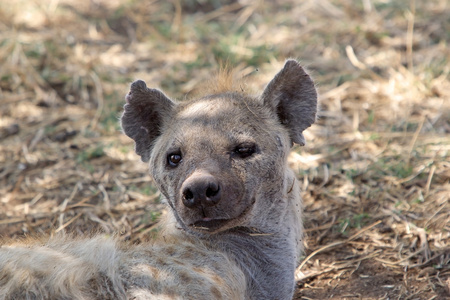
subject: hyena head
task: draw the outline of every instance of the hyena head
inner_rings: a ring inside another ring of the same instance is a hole
[[[260,97],[251,97],[242,93],[228,92],[206,96],[195,100],[176,102],[168,98],[159,90],[149,89],[143,81],[134,82],[127,96],[121,121],[124,133],[135,141],[137,154],[146,162],[150,161],[150,173],[172,210],[179,225],[187,231],[196,234],[212,234],[238,227],[247,227],[254,226],[255,219],[263,220],[272,216],[277,202],[286,201],[286,194],[281,191],[286,186],[287,156],[293,143],[304,145],[305,141],[302,132],[314,122],[317,108],[317,94],[312,79],[295,60],[288,60],[283,69],[271,80]]]

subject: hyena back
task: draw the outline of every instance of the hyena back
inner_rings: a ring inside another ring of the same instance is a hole
[[[0,249],[0,299],[291,299],[295,288],[294,272],[301,249],[302,230],[301,201],[298,183],[293,172],[287,167],[287,157],[293,143],[304,145],[303,131],[315,121],[317,106],[317,94],[312,79],[295,60],[288,60],[283,68],[267,86],[261,96],[255,97],[232,91],[224,92],[189,101],[177,102],[168,98],[160,90],[149,89],[143,81],[133,82],[121,120],[123,131],[135,141],[137,154],[150,165],[150,173],[169,208],[169,213],[162,223],[160,237],[150,243],[139,245],[127,245],[107,237],[81,238],[77,239],[58,237],[45,240],[30,240],[4,244]]]

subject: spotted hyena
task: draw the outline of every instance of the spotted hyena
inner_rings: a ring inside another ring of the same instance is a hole
[[[160,237],[148,244],[128,245],[100,235],[92,238],[72,238],[56,237],[43,240],[34,239],[3,244],[0,249],[0,299],[292,299],[295,284],[294,272],[302,246],[302,206],[298,183],[294,174],[287,166],[287,157],[293,143],[305,145],[303,131],[315,121],[317,105],[317,93],[311,78],[296,60],[288,60],[282,70],[273,78],[258,98],[230,90],[189,101],[175,102],[158,89],[149,89],[143,81],[134,82],[128,95],[121,120],[124,133],[135,141],[137,153],[144,162],[149,162],[150,173],[164,198],[170,212],[162,223]]]

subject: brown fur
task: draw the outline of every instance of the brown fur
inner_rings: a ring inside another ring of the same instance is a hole
[[[224,62],[219,65],[219,70],[212,76],[203,83],[201,83],[192,91],[189,93],[195,97],[201,97],[205,95],[218,94],[230,92],[245,92],[244,86],[246,86],[245,77],[239,76],[239,72],[237,72],[228,62]]]
[[[154,242],[137,246],[120,243],[113,238],[98,236],[90,238],[72,238],[56,237],[42,241],[33,239],[3,244],[0,249],[0,299],[291,299],[294,291],[294,272],[301,249],[302,225],[300,190],[295,175],[287,166],[287,157],[292,142],[304,144],[303,131],[314,122],[317,106],[317,95],[312,80],[296,61],[288,60],[284,67],[267,86],[261,97],[255,98],[236,92],[224,92],[181,103],[170,100],[160,90],[150,89],[140,80],[132,84],[122,118],[123,131],[136,142],[136,151],[144,161],[149,161],[150,172],[171,212],[161,223],[162,232]],[[218,90],[230,88],[228,77]]]

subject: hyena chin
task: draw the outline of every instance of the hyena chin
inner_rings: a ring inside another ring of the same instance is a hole
[[[92,238],[73,238],[57,237],[4,243],[0,249],[0,299],[292,299],[295,285],[294,273],[302,246],[302,207],[299,186],[294,173],[288,168],[287,157],[293,143],[305,145],[303,131],[315,121],[317,108],[317,94],[313,81],[296,60],[288,60],[281,71],[272,79],[258,98],[230,90],[187,101],[175,102],[158,89],[149,89],[143,81],[134,81],[127,96],[121,121],[124,133],[135,141],[136,152],[144,162],[149,162],[150,172],[170,211],[162,222],[159,237],[149,243],[131,245],[100,235]]]

